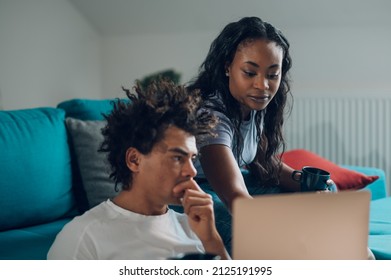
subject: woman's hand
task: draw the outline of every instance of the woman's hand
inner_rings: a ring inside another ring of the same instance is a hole
[[[298,192],[301,190],[300,183],[300,178],[301,174],[297,173],[295,175],[295,179],[292,178],[292,174],[294,170],[294,169],[284,163],[282,163],[282,169],[280,175],[280,183],[281,189],[282,189],[289,192]]]
[[[337,187],[335,183],[332,179],[328,179],[326,182],[326,183],[328,187],[328,189],[324,192],[338,192],[338,191]]]

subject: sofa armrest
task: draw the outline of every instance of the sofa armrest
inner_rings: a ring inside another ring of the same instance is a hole
[[[386,177],[385,172],[381,169],[373,167],[368,167],[349,165],[342,165],[342,167],[359,172],[366,175],[374,175],[379,176],[379,179],[378,179],[372,183],[366,186],[363,190],[368,190],[370,191],[372,196],[372,200],[375,200],[383,198],[387,196]]]

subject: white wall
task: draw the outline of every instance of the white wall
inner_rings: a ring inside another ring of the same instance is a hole
[[[240,7],[230,8],[237,1],[227,1],[225,5],[209,5],[204,9],[219,9],[213,12],[219,23],[209,30],[165,33],[151,32],[146,34],[114,36],[98,33],[90,22],[67,0],[0,0],[0,108],[7,109],[41,106],[54,106],[60,101],[71,98],[102,98],[123,96],[120,86],[131,86],[134,80],[163,69],[172,68],[182,73],[182,82],[186,82],[196,75],[199,66],[205,57],[211,42],[227,23],[246,15],[257,15],[282,29],[291,43],[293,62],[292,76],[293,80],[293,92],[296,96],[319,95],[336,96],[382,96],[391,94],[391,81],[389,74],[391,39],[390,33],[391,27],[391,1],[363,0],[363,2],[346,0],[331,0],[326,2],[313,0],[287,0],[279,2],[264,0],[242,0]],[[193,11],[172,9],[172,17],[167,17],[167,21],[174,21],[178,14],[188,14]],[[203,21],[202,9],[198,9],[199,20]],[[164,25],[164,20],[155,24]],[[297,24],[309,21],[312,24]],[[327,7],[327,13],[322,11]]]
[[[293,81],[293,94],[299,96],[314,96],[312,95],[338,97],[342,96],[357,97],[374,97],[390,96],[391,90],[390,68],[391,64],[391,25],[364,25],[355,26],[313,27],[294,29],[287,30],[292,48],[293,66],[291,74]]]
[[[143,78],[144,76],[158,71],[170,68],[174,69],[182,74],[181,82],[185,82],[192,78],[197,72],[199,65],[206,55],[208,50],[209,45],[215,34],[203,33],[192,33],[190,34],[168,34],[146,35],[124,36],[107,37],[103,38],[103,63],[104,67],[103,72],[103,95],[116,97],[123,96],[121,86],[131,87],[135,80]]]
[[[100,36],[75,8],[68,1],[60,0],[0,0],[0,106],[4,109],[15,109],[46,106],[55,106],[60,102],[67,99],[79,97],[96,98],[101,97],[101,69]]]
[[[391,15],[391,2],[375,1],[371,7],[371,0],[365,0],[356,5],[354,0],[343,6],[341,0],[331,0],[318,5],[312,0],[308,0],[308,5],[301,5],[300,9],[296,8],[297,0],[284,1],[280,7],[273,1],[272,9],[268,9],[269,1],[242,1],[253,5],[253,14],[248,14],[248,7],[236,13],[230,9],[229,5],[221,6],[215,16],[221,18],[221,23],[207,32],[136,35],[132,36],[104,36],[103,41],[103,96],[120,96],[120,85],[131,84],[134,80],[156,71],[172,67],[183,74],[182,82],[186,82],[195,75],[209,48],[211,42],[225,25],[243,15],[256,15],[272,23],[284,32],[291,44],[291,53],[293,60],[292,76],[293,82],[293,94],[297,96],[317,95],[336,96],[385,96],[391,94],[391,80],[389,76],[391,41],[391,20],[389,16],[385,19],[384,14]],[[322,10],[326,4],[336,9],[328,8],[326,14]],[[299,22],[310,22],[310,24],[296,24]],[[231,20],[227,20],[227,15],[232,15]],[[173,13],[183,13],[174,9]],[[306,3],[306,0],[300,0],[301,4]],[[305,20],[296,20],[299,18],[309,18]]]

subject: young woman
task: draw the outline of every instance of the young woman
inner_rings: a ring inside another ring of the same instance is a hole
[[[282,130],[284,119],[284,111],[290,91],[288,75],[292,63],[289,53],[289,43],[280,30],[256,17],[247,17],[227,25],[212,43],[208,54],[200,69],[199,75],[189,85],[190,90],[199,89],[205,102],[205,107],[211,109],[220,120],[215,130],[216,136],[199,143],[201,157],[196,164],[198,173],[197,178],[203,188],[213,196],[214,200],[217,225],[227,247],[230,248],[231,230],[230,212],[234,199],[241,197],[251,197],[255,194],[300,191],[299,183],[291,178],[293,169],[283,163],[277,155],[284,150],[284,140]]]
[[[289,43],[280,30],[256,17],[245,17],[238,21],[228,24],[212,43],[208,54],[200,69],[199,75],[189,86],[190,90],[199,89],[205,102],[204,106],[212,110],[219,120],[214,130],[216,137],[210,137],[197,143],[201,155],[199,161],[195,163],[198,173],[196,178],[203,189],[211,195],[214,201],[216,224],[228,251],[231,251],[231,220],[232,202],[239,197],[249,197],[261,194],[300,191],[300,184],[292,178],[293,169],[282,162],[278,155],[284,151],[285,145],[283,134],[284,112],[290,91],[288,73],[292,64],[289,52]],[[330,179],[327,183],[333,192],[337,191],[335,184]],[[368,249],[368,259],[374,259],[372,252]]]

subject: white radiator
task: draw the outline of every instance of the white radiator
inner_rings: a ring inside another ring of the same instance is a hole
[[[306,149],[316,153],[338,164],[355,165],[381,168],[385,170],[387,179],[388,193],[391,193],[391,98],[353,98],[349,99],[345,98],[313,98],[295,97],[291,114],[286,117],[285,132],[285,136],[287,143],[287,150],[291,149],[300,148]]]

